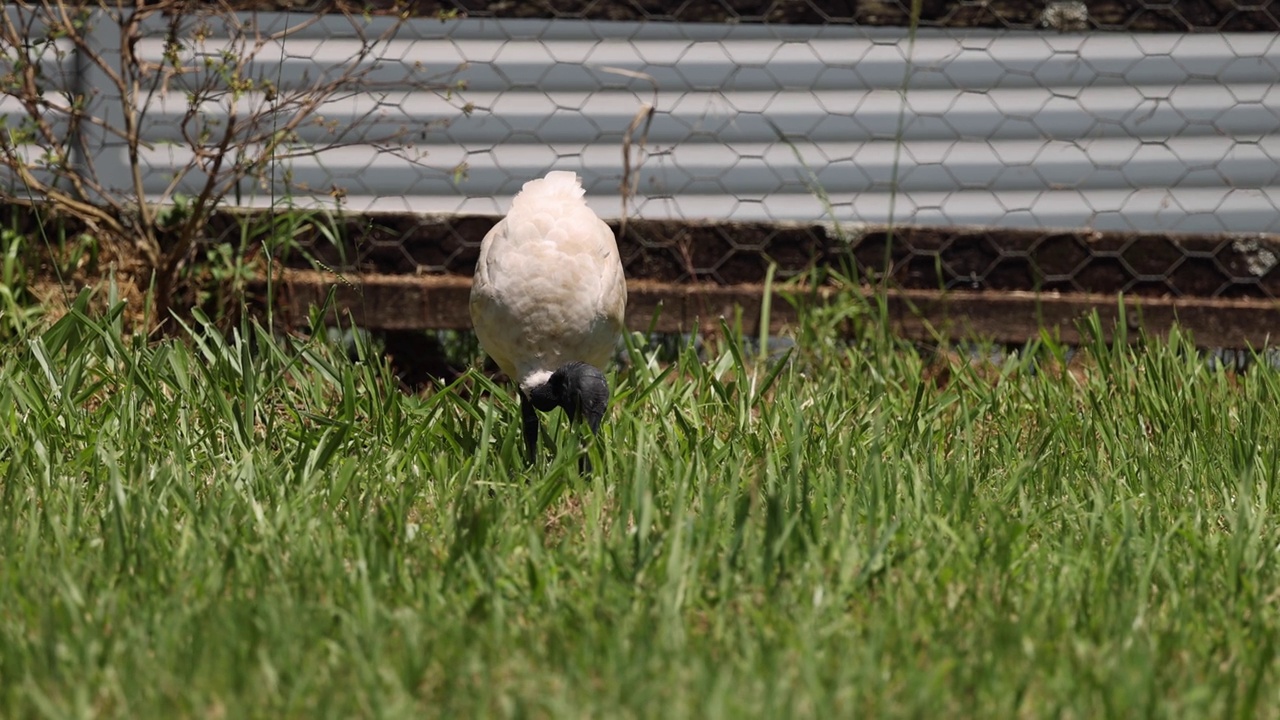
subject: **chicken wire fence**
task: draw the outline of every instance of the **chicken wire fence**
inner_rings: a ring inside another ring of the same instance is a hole
[[[865,278],[890,279],[903,288],[991,291],[1020,290],[1223,298],[1280,296],[1280,83],[1280,5],[1232,0],[1189,2],[923,2],[916,31],[908,31],[910,4],[889,0],[658,3],[642,0],[584,0],[577,2],[425,2],[396,5],[414,18],[398,20],[373,3],[363,15],[293,11],[281,3],[242,3],[234,21],[197,13],[179,26],[178,46],[192,58],[245,55],[243,75],[258,83],[247,91],[193,109],[180,72],[157,79],[141,122],[145,195],[162,201],[186,190],[191,122],[216,126],[254,102],[266,106],[287,89],[343,67],[361,66],[363,84],[333,96],[289,137],[289,155],[235,186],[228,200],[243,206],[317,205],[344,210],[339,236],[301,236],[292,262],[351,273],[470,277],[484,233],[524,182],[555,168],[579,172],[592,207],[616,227],[628,277],[681,283],[758,284],[773,264],[782,278],[804,275],[818,265],[852,266]],[[84,150],[110,192],[130,193],[136,178],[119,141],[106,134]],[[42,58],[69,87],[98,88],[97,101],[112,105],[109,86],[72,53]],[[158,20],[133,51],[163,69],[173,33]],[[96,30],[107,53],[119,50],[119,32],[104,13]],[[211,229],[211,241],[230,241],[240,231],[225,217]]]

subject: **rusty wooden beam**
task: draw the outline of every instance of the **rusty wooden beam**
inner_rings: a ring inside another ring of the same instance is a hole
[[[328,305],[331,319],[339,312],[361,327],[379,330],[470,329],[469,300],[471,279],[457,276],[421,276],[374,274],[336,276],[330,273],[288,270],[280,277],[275,291],[277,310],[285,319],[298,322],[307,317],[311,309]],[[760,285],[721,286],[632,280],[628,285],[628,325],[634,329],[646,330],[657,313],[656,330],[660,332],[683,332],[696,329],[707,330],[718,326],[720,316],[733,319],[739,307],[745,320],[758,325],[763,289]],[[795,312],[780,299],[773,315],[777,320],[795,322]]]
[[[904,336],[921,339],[977,337],[1016,345],[1038,336],[1042,327],[1065,343],[1074,344],[1082,340],[1078,322],[1096,310],[1108,340],[1112,339],[1121,316],[1121,297],[1108,294],[1058,294],[1054,293],[933,291],[914,290],[893,292],[886,298],[893,326]],[[1131,332],[1140,329],[1154,336],[1166,335],[1175,324],[1192,333],[1197,344],[1207,347],[1260,347],[1274,343],[1280,336],[1280,302],[1273,300],[1206,298],[1159,298],[1127,296],[1123,297],[1124,327]]]
[[[1120,317],[1120,298],[1107,294],[895,290],[885,296],[889,320],[895,331],[907,338],[929,341],[941,339],[982,338],[997,342],[1019,344],[1038,337],[1042,327],[1069,344],[1081,341],[1077,322],[1096,310],[1106,331],[1111,332]],[[469,329],[470,278],[454,276],[352,275],[341,277],[313,271],[286,271],[276,288],[277,311],[296,322],[306,318],[312,307],[324,306],[332,294],[331,317],[340,312],[362,327],[377,330]],[[1141,327],[1154,336],[1166,333],[1175,323],[1192,332],[1199,345],[1215,347],[1262,347],[1280,338],[1280,301],[1252,299],[1160,298],[1129,296],[1124,298],[1125,326],[1133,331]],[[759,322],[765,287],[759,284],[724,286],[646,281],[629,282],[628,327],[647,330],[656,315],[655,329],[660,332],[715,331],[721,319],[741,318],[744,328],[755,330]],[[770,324],[776,328],[797,322],[792,290],[775,289]],[[823,287],[812,297],[822,303],[839,302],[842,296]]]

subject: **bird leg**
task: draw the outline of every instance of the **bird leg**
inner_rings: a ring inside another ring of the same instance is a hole
[[[538,442],[540,423],[533,403],[524,392],[520,390],[519,394],[521,403],[522,422],[527,461],[531,464],[535,461]]]

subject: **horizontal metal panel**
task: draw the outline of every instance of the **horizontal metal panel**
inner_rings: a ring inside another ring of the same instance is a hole
[[[601,24],[557,21],[558,33],[508,32],[517,21],[465,21],[426,24],[385,44],[377,63],[390,73],[396,62],[419,62],[432,69],[473,62],[467,77],[473,91],[498,91],[553,80],[554,90],[594,90],[619,83],[596,71],[604,66],[622,67],[667,78],[672,89],[725,89],[725,81],[742,83],[729,89],[898,89],[904,76],[908,44],[902,33],[873,33],[853,28],[835,28],[811,38],[758,37],[745,27],[729,29],[721,38],[697,39],[691,26],[643,25],[625,33],[600,33]],[[921,31],[912,50],[912,88],[954,88],[984,90],[994,87],[1028,87],[1157,84],[1215,80],[1236,84],[1269,83],[1280,71],[1274,34],[1129,35],[1114,33],[1064,35],[1056,34]],[[347,25],[329,24],[333,36],[296,35],[283,42],[267,42],[259,56],[265,70],[287,82],[322,65],[348,61],[360,44],[354,37],[337,37]],[[142,54],[160,56],[164,43],[159,39],[139,44]],[[213,36],[203,45],[211,53],[223,48]]]
[[[693,91],[657,93],[658,113],[647,136],[653,144],[675,144],[700,137],[727,143],[775,142],[781,136],[813,142],[975,140],[1045,139],[1078,141],[1107,137],[1157,139],[1161,136],[1214,136],[1263,137],[1280,123],[1280,86],[1252,84],[1232,86],[1183,85],[1161,97],[1143,98],[1140,88],[1109,86],[1084,87],[1068,98],[1060,88],[999,89],[987,91],[909,90],[904,106],[900,90],[849,91],[826,90],[728,93]],[[444,131],[423,130],[426,141],[477,144],[520,136],[545,142],[586,144],[603,136],[622,137],[640,105],[632,92],[543,90],[463,91],[452,97],[390,92],[324,105],[317,114],[339,124],[362,121],[369,132],[388,132],[411,122],[451,121]],[[150,118],[152,137],[173,139],[177,120],[186,110],[185,99],[159,98]],[[332,133],[317,124],[300,129],[308,142],[318,141]],[[241,114],[265,102],[260,94],[249,93],[237,104]],[[462,113],[459,96],[475,108],[469,115]]]
[[[522,183],[555,168],[579,171],[594,206],[609,216],[621,212],[622,140],[641,105],[655,98],[648,77],[656,86],[656,111],[645,148],[632,147],[639,195],[629,208],[645,217],[859,223],[977,224],[1016,227],[1089,227],[1108,230],[1280,232],[1280,38],[1273,34],[1047,34],[977,31],[920,31],[913,43],[903,33],[843,26],[826,28],[488,20],[416,21],[355,65],[370,84],[323,106],[297,132],[296,155],[278,166],[274,187],[246,181],[239,189],[238,202],[267,205],[285,197],[329,203],[336,194],[352,210],[501,212]],[[191,156],[182,144],[198,122],[216,129],[233,107],[240,119],[272,102],[257,90],[206,103],[185,129],[190,89],[203,80],[200,70],[171,78],[146,109],[146,192],[158,199]],[[350,64],[365,37],[386,31],[389,22],[327,17],[258,50],[248,74],[284,93]],[[97,165],[125,193],[131,178],[119,145],[104,147]],[[266,32],[301,27],[311,16],[299,13],[242,16]],[[214,24],[202,45],[186,51],[191,61],[236,47]],[[144,59],[163,61],[164,38],[158,27],[137,49]],[[416,89],[425,78],[466,85],[453,92]],[[412,143],[394,152],[369,142],[395,135]],[[178,189],[194,191],[197,173]]]
[[[1009,140],[990,142],[921,142],[902,148],[886,143],[719,144],[706,142],[687,142],[649,161],[638,172],[640,191],[649,196],[722,193],[755,198],[774,193],[803,193],[819,187],[830,194],[853,194],[883,191],[894,185],[902,192],[946,192],[956,189],[992,192],[1023,192],[1036,186],[1081,191],[1128,191],[1137,188],[1262,188],[1280,183],[1280,136],[1266,136],[1250,151],[1224,137],[1181,137],[1154,146],[1136,138],[1107,138],[1082,143]],[[430,170],[433,165],[452,167],[464,162],[470,166],[463,184],[475,195],[506,196],[518,191],[522,182],[569,157],[580,163],[584,185],[591,194],[613,194],[623,170],[621,153],[610,147],[511,142],[498,153],[471,154],[464,146],[438,146],[422,159],[394,162],[371,156],[367,148],[359,146],[328,151],[319,159],[285,167],[299,184],[323,188],[376,171],[381,184],[400,187],[406,194],[455,195],[457,186],[451,173]],[[187,160],[190,152],[169,144],[143,153],[154,173]]]
[[[1206,188],[1133,190],[1120,193],[1106,190],[1031,190],[994,193],[984,190],[955,190],[946,192],[830,194],[823,198],[813,193],[772,193],[765,195],[694,194],[642,198],[629,206],[636,216],[653,219],[728,219],[741,222],[798,222],[830,224],[829,208],[835,207],[837,218],[854,216],[858,220],[841,224],[854,235],[866,217],[927,226],[979,226],[1058,229],[1088,228],[1105,231],[1164,231],[1178,233],[1209,233],[1240,232],[1240,226],[1275,227],[1275,207],[1280,206],[1280,185],[1257,189]],[[376,212],[419,213],[431,215],[504,213],[510,197],[477,196],[471,197],[346,195],[343,206]],[[592,208],[606,217],[619,217],[621,203],[616,196],[597,194],[587,197]],[[264,208],[277,205],[280,201],[260,194],[246,197],[245,205]],[[1134,228],[1135,217],[1144,220],[1146,226]]]

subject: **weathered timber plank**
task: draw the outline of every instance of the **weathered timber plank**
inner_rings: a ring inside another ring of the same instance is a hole
[[[923,339],[978,337],[1004,343],[1019,344],[1038,336],[1042,327],[1067,344],[1079,343],[1082,338],[1077,322],[1096,310],[1109,341],[1120,317],[1120,298],[1114,295],[1092,294],[1040,294],[1025,292],[987,293],[922,291],[912,290],[891,293],[886,300],[895,330],[908,338]],[[1126,296],[1124,300],[1125,326],[1131,331],[1141,328],[1151,335],[1165,335],[1175,323],[1192,333],[1196,344],[1207,347],[1260,347],[1274,343],[1280,336],[1280,301],[1249,299],[1157,298]]]
[[[1068,344],[1081,341],[1077,322],[1096,309],[1106,330],[1112,330],[1120,314],[1119,297],[1108,294],[1079,294],[897,290],[886,295],[889,319],[896,332],[908,338],[926,341],[975,337],[1014,345],[1039,336],[1042,326]],[[334,303],[329,316],[339,310],[360,326],[376,330],[469,329],[469,278],[450,276],[350,275],[340,279],[331,274],[308,271],[288,271],[278,280],[277,309],[286,318],[300,323],[313,307],[323,305],[332,292]],[[1159,298],[1125,297],[1125,326],[1157,335],[1166,333],[1175,322],[1192,332],[1199,345],[1217,347],[1262,347],[1280,338],[1280,301],[1251,299]],[[629,282],[628,326],[637,330],[648,329],[657,310],[657,332],[715,331],[722,317],[732,321],[740,311],[744,329],[758,326],[764,287],[758,284],[728,286],[634,281]],[[773,328],[795,323],[797,318],[787,290],[776,290],[770,319]],[[835,302],[839,296],[824,287],[814,294],[820,302]]]

